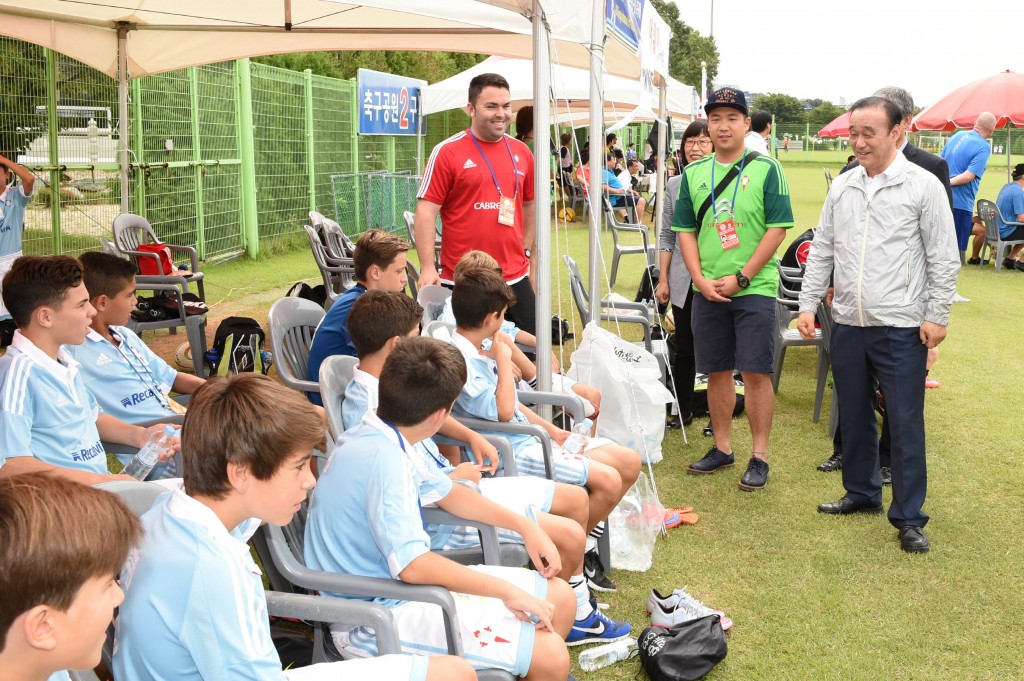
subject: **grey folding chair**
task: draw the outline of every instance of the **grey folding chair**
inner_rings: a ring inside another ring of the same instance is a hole
[[[329,426],[334,436],[337,440],[345,430],[342,415],[342,407],[346,388],[353,377],[355,369],[358,364],[358,358],[345,355],[335,355],[327,358],[321,365],[319,375],[320,395],[327,415]]]
[[[977,202],[977,212],[986,230],[985,242],[980,255],[982,264],[986,259],[984,254],[988,253],[990,258],[994,260],[996,272],[1001,271],[1005,255],[1010,247],[1015,245],[1024,244],[1024,240],[1004,241],[1000,235],[997,216],[1002,218],[1003,222],[1009,226],[1018,227],[1024,227],[1024,223],[1008,218],[1016,218],[1016,216],[1001,216],[997,204],[989,200],[982,199]]]
[[[606,224],[611,231],[613,239],[613,254],[611,270],[609,280],[609,285],[614,286],[616,280],[620,257],[624,255],[645,255],[648,266],[655,264],[655,246],[649,242],[649,229],[644,225],[620,222],[616,217],[615,212],[608,198],[604,196],[603,201]],[[640,234],[642,243],[637,245],[625,245],[619,241],[623,234],[636,234]]]
[[[324,310],[314,302],[295,297],[286,297],[277,301],[271,306],[268,316],[268,323],[274,357],[274,366],[279,379],[287,386],[304,393],[320,392],[319,382],[307,380],[308,361],[309,353],[315,331],[325,314]]]
[[[321,275],[328,297],[332,304],[345,290],[345,283],[351,280],[354,275],[354,265],[350,258],[339,260],[331,258],[328,254],[322,238],[317,230],[309,225],[303,225],[307,235],[315,262]]]
[[[799,290],[795,287],[802,283],[803,271],[799,268],[786,267],[779,264],[780,281],[776,302],[775,372],[772,377],[773,389],[778,392],[786,351],[790,347],[815,347],[819,353],[816,374],[817,380],[813,421],[818,423],[830,364],[829,347],[828,343],[831,337],[831,312],[823,303],[818,305],[817,316],[819,324],[813,340],[805,340],[797,329],[789,328],[791,323],[799,315]]]
[[[667,344],[665,340],[651,340],[651,322],[648,317],[649,311],[642,303],[600,301],[600,320],[616,322],[618,324],[634,324],[642,326],[643,342],[635,343],[654,355],[658,360],[663,376],[667,376]],[[585,326],[590,318],[590,298],[576,262],[570,255],[563,255],[563,260],[569,272],[570,290],[582,322]]]
[[[450,591],[439,586],[410,584],[401,581],[324,572],[306,567],[303,552],[306,504],[285,528],[267,524],[257,533],[264,536],[266,550],[277,571],[291,586],[310,591],[325,591],[353,596],[370,596],[436,604],[441,610],[449,654],[463,656],[464,651],[459,633],[458,614]],[[488,559],[487,564],[500,564],[497,534],[492,526],[456,519],[459,524],[478,526],[482,532],[483,553]],[[315,648],[321,657],[327,661],[342,659],[342,653],[334,645],[328,630],[323,627],[319,641],[314,641]],[[386,648],[382,646],[380,630],[374,627],[380,653],[401,651],[397,632],[393,627],[385,630],[386,635],[393,638],[393,643]],[[512,681],[513,676],[500,670],[478,670],[478,679]],[[339,601],[343,599],[320,597],[320,601]],[[350,603],[362,603],[362,601],[343,601]]]
[[[415,222],[415,214],[411,211],[403,211],[403,216],[408,235],[408,239],[413,248],[416,249]],[[441,249],[441,231],[439,221],[435,226],[435,263],[440,269]]]
[[[136,285],[139,290],[166,294],[175,299],[177,306],[176,314],[167,319],[140,322],[131,317],[125,326],[139,335],[146,331],[168,329],[172,334],[184,326],[194,364],[194,373],[202,378],[206,375],[204,358],[207,349],[206,328],[207,314],[187,314],[182,293],[188,292],[191,284],[196,284],[198,297],[205,303],[204,274],[198,270],[199,266],[195,248],[165,244],[174,252],[184,253],[189,256],[192,272],[168,275],[136,275]],[[113,242],[100,237],[103,250],[132,260],[139,272],[139,260],[145,258],[159,264],[158,255],[138,251],[138,245],[145,243],[161,243],[149,222],[140,216],[129,213],[122,213],[113,220]]]

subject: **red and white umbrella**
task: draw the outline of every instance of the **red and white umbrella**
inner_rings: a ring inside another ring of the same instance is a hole
[[[923,110],[914,118],[912,131],[951,131],[960,128],[972,128],[979,114],[990,111],[997,119],[996,128],[1001,129],[1011,122],[1016,127],[1024,127],[1024,74],[1008,71],[964,85]]]
[[[850,123],[850,112],[847,111],[833,120],[818,132],[818,136],[826,138],[841,137],[849,138],[849,133]]]
[[[964,85],[923,110],[913,119],[912,130],[952,131],[958,128],[972,128],[981,112],[991,112],[996,118],[996,129],[1007,128],[1006,152],[1008,180],[1010,176],[1011,158],[1010,127],[1024,127],[1024,74],[1007,71]]]

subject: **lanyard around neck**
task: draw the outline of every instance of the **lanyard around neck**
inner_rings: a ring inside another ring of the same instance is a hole
[[[496,174],[487,156],[480,145],[472,131],[470,129],[469,136],[473,142],[483,159],[491,175],[499,196],[504,197]],[[517,175],[518,171],[515,159],[512,153],[506,136],[503,136],[503,140],[507,149],[513,169],[514,187],[514,199],[518,198],[518,179]]]
[[[143,384],[148,384],[158,402],[165,410],[172,410],[158,382],[146,362],[134,347],[130,346],[126,341],[112,329],[108,329],[111,336],[120,343],[114,346],[120,355],[131,368]],[[137,365],[125,352],[125,347],[137,361]]]
[[[735,209],[737,193],[740,183],[747,156],[746,150],[744,152],[737,173],[734,186],[734,191],[730,206],[730,210],[735,214]],[[717,160],[713,160],[712,164],[710,185],[711,183],[711,203],[712,217],[713,223],[717,210],[714,196],[715,188],[715,168],[717,164]]]

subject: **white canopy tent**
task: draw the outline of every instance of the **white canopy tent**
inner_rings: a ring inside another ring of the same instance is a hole
[[[59,51],[117,78],[118,27],[126,28],[127,70],[132,78],[196,65],[260,55],[306,51],[374,49],[462,51],[532,58],[534,49],[530,41],[534,0],[447,0],[441,4],[406,0],[367,0],[359,3],[328,0],[129,0],[96,0],[86,3],[69,0],[0,0],[0,33]],[[557,42],[560,62],[584,68],[589,66],[590,29],[578,18],[590,14],[593,0],[549,0],[540,3],[550,35]],[[606,47],[606,68],[610,73],[633,76],[639,72],[639,58],[626,47],[612,40]]]
[[[423,110],[425,114],[465,108],[468,85],[474,77],[482,73],[497,73],[509,80],[514,108],[533,104],[533,60],[493,56],[457,75],[430,85],[423,91]],[[552,114],[556,122],[581,127],[589,124],[589,70],[558,64],[553,57],[551,72]],[[605,123],[613,123],[624,117],[640,104],[639,80],[607,74],[603,79]],[[669,76],[668,81],[668,112],[673,118],[689,120],[693,112],[694,89]],[[635,119],[650,121],[652,115]]]
[[[633,77],[640,72],[640,58],[634,51],[615,40],[605,41],[604,0],[447,0],[443,3],[425,3],[408,0],[369,0],[359,3],[330,0],[249,0],[245,2],[193,0],[0,0],[0,34],[41,45],[79,60],[119,79],[119,108],[122,209],[128,209],[128,79],[200,64],[268,54],[328,50],[377,49],[462,51],[529,58],[535,61],[536,166],[549,167],[547,72],[538,66],[549,63],[549,40],[553,42],[560,64],[589,69],[591,117],[597,117],[602,108],[600,72]],[[550,314],[550,214],[537,202],[538,299],[537,316],[543,329]],[[538,348],[538,370],[542,387],[550,387],[550,338],[540,333]],[[597,241],[598,222],[592,218],[591,250]],[[595,253],[591,253],[591,280],[596,284]],[[580,18],[591,16],[590,27]],[[545,191],[538,174],[538,191]],[[644,11],[656,16],[652,6]]]

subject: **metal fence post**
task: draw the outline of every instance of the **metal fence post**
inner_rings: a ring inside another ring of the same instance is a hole
[[[130,82],[133,109],[131,125],[131,141],[134,149],[135,165],[134,174],[129,167],[129,177],[135,177],[133,204],[132,209],[136,215],[147,216],[147,206],[145,172],[140,166],[145,163],[145,155],[143,137],[142,88],[140,79],[135,79]]]
[[[314,116],[313,81],[311,69],[304,69],[305,81],[305,112],[306,140],[306,149],[309,190],[309,208],[312,212],[317,210],[316,197],[314,126]]]
[[[255,153],[253,134],[254,127],[252,97],[250,59],[244,58],[235,62],[236,91],[238,118],[238,136],[241,166],[240,170],[242,233],[247,253],[251,259],[257,257],[259,252],[259,240],[256,189]]]
[[[354,183],[354,206],[356,233],[363,232],[362,200],[360,183],[358,177],[360,170],[360,158],[358,128],[360,102],[358,94],[358,87],[356,79],[349,79],[353,90],[351,119],[352,159],[352,173],[357,176]]]
[[[196,227],[196,246],[197,254],[200,259],[206,259],[203,193],[203,171],[199,122],[198,79],[198,67],[189,67],[188,72],[191,110],[190,117],[194,168],[193,166]]]
[[[63,253],[62,242],[61,217],[61,199],[60,192],[62,177],[59,160],[59,143],[58,134],[59,130],[56,73],[56,63],[57,55],[52,49],[44,49],[45,61],[47,109],[47,130],[50,171],[50,202],[52,226],[52,238],[53,252],[58,254]]]

